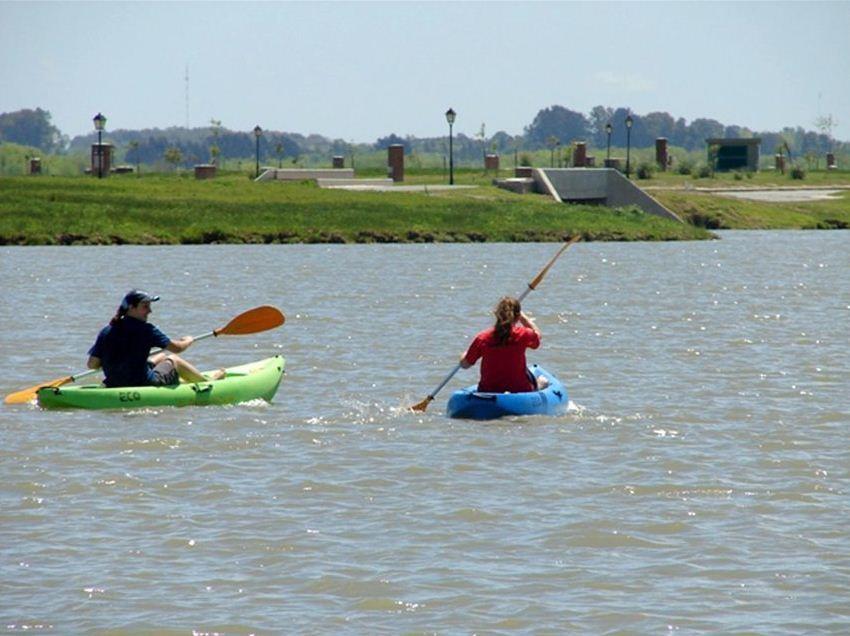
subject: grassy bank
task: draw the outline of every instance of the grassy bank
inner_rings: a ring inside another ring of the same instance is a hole
[[[678,190],[656,190],[651,194],[667,207],[691,224],[710,229],[850,229],[850,190],[833,199],[804,202],[792,202],[784,203],[744,200],[707,192],[698,192]]]
[[[307,242],[556,241],[579,234],[586,240],[686,240],[711,238],[707,230],[650,216],[636,209],[614,210],[590,206],[566,206],[539,195],[518,195],[494,188],[478,170],[458,174],[458,182],[480,184],[473,188],[446,192],[416,193],[387,193],[322,190],[310,183],[254,183],[243,175],[226,175],[210,181],[197,181],[189,176],[114,176],[101,180],[88,177],[0,177],[0,244],[183,244],[225,242],[278,243]]]

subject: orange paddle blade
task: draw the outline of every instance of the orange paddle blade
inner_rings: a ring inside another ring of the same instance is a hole
[[[260,306],[247,311],[234,318],[225,326],[215,331],[213,335],[243,335],[256,333],[275,328],[284,324],[285,320],[284,314],[278,309],[272,306]]]
[[[48,382],[39,384],[10,394],[4,399],[4,403],[9,404],[21,404],[30,402],[36,399],[38,391],[42,388],[54,388],[62,386],[71,382],[74,380],[73,376],[67,376]]]
[[[422,401],[410,407],[410,410],[416,412],[425,412],[431,401],[433,401],[434,397],[428,396]]]

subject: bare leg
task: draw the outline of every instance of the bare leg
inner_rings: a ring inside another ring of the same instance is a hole
[[[542,375],[537,378],[537,386],[538,390],[542,390],[546,389],[549,385],[549,379]]]
[[[153,366],[155,366],[166,359],[168,356],[167,352],[161,351],[149,357],[148,360]]]
[[[180,377],[189,382],[205,382],[209,380],[221,379],[225,373],[222,368],[210,374],[210,377],[203,375],[198,369],[188,362],[176,355],[170,354],[168,357],[173,363]]]

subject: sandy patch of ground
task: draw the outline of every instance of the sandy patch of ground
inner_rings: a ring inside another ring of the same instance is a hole
[[[806,202],[832,199],[840,196],[844,190],[836,189],[787,189],[772,189],[770,190],[711,190],[712,194],[750,200],[772,202]]]

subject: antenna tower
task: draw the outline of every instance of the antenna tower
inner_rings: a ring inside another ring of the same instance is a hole
[[[189,75],[188,64],[186,64],[185,69],[185,74],[184,78],[185,80],[185,126],[188,131],[190,123],[189,120]]]

